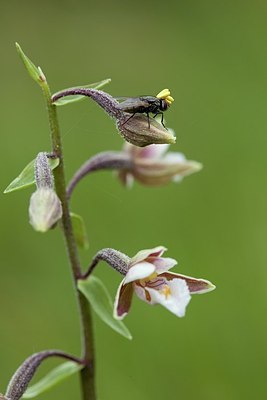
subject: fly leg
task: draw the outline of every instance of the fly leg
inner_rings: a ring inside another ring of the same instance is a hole
[[[167,130],[167,129],[164,124],[163,113],[164,112],[160,112],[156,113],[153,117],[154,119],[157,115],[161,115],[161,123],[163,127]]]
[[[122,126],[123,126],[133,117],[135,117],[133,116],[137,113],[133,113],[125,122],[123,122]]]
[[[149,112],[146,113],[148,120],[148,127],[150,130],[150,121]]]

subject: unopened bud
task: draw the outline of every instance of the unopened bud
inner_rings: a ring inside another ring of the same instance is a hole
[[[129,118],[129,113],[125,113],[121,118],[117,120],[117,126],[121,134],[125,139],[127,141],[136,146],[140,147],[144,147],[153,144],[174,144],[176,141],[176,139],[172,132],[167,130],[159,123],[154,119],[150,118],[149,120],[147,116],[140,114],[136,114]]]
[[[47,155],[45,152],[41,152],[36,156],[35,167],[35,178],[37,189],[31,196],[29,210],[29,218],[31,224],[36,231],[45,232],[55,225],[55,224],[62,216],[62,208],[61,203],[56,193],[53,188],[54,186],[54,181],[52,172],[48,162]]]
[[[30,200],[29,213],[30,222],[35,230],[41,232],[45,232],[51,228],[62,216],[62,208],[61,203],[57,195],[53,189],[49,188],[40,188],[35,192],[33,193]]]

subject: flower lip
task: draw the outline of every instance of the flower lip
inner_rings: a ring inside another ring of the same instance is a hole
[[[185,281],[181,279],[176,279],[167,285],[167,290],[156,290],[152,288],[147,287],[146,290],[148,291],[151,298],[151,304],[160,304],[174,314],[179,317],[184,317],[186,308],[191,299],[189,290]]]

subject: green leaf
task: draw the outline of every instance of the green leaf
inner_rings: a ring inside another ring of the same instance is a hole
[[[79,215],[72,212],[71,211],[71,216],[74,233],[75,239],[78,246],[84,249],[88,249],[89,245],[86,229],[83,218]]]
[[[38,382],[27,389],[23,396],[26,399],[30,399],[36,397],[42,393],[45,392],[69,377],[83,368],[83,366],[72,361],[67,361],[69,362],[64,363],[52,370],[43,378]]]
[[[85,99],[87,97],[80,95],[72,95],[64,97],[63,97],[59,99],[52,104],[55,104],[57,106],[61,106],[75,102],[80,101]],[[111,82],[111,79],[109,78],[98,82],[82,86],[76,87],[79,88],[88,88],[99,89]],[[68,89],[65,89],[62,91],[70,89],[69,87]]]
[[[34,158],[23,170],[8,186],[5,190],[4,193],[8,193],[25,188],[35,183],[34,168],[35,164],[35,160]],[[56,168],[59,164],[59,160],[58,158],[52,159],[48,159],[50,167],[52,170]]]
[[[35,81],[39,84],[41,84],[44,80],[44,76],[39,66],[38,69],[33,63],[25,54],[18,43],[16,43],[16,46],[18,53],[22,60],[29,74],[33,79]]]
[[[131,333],[129,331],[122,321],[114,319],[113,314],[113,307],[111,299],[107,289],[101,280],[94,276],[90,275],[86,280],[78,280],[78,289],[82,292],[89,302],[94,310],[102,320],[114,330],[118,333],[130,340],[132,339]]]

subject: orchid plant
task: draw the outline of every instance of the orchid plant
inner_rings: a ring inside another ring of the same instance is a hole
[[[151,249],[140,250],[133,258],[113,248],[102,249],[94,256],[86,271],[82,270],[77,247],[87,248],[87,236],[82,217],[70,211],[70,198],[79,181],[93,172],[105,169],[116,170],[119,178],[123,185],[130,187],[135,180],[146,186],[164,185],[172,181],[179,182],[186,176],[200,170],[202,166],[199,162],[189,160],[181,153],[167,151],[170,145],[175,143],[175,133],[153,118],[148,121],[147,116],[139,112],[130,114],[121,108],[119,102],[109,94],[98,89],[109,82],[109,79],[85,86],[66,89],[52,95],[46,78],[40,67],[36,67],[17,43],[17,50],[32,79],[41,87],[47,105],[52,149],[48,152],[41,151],[8,186],[4,193],[8,193],[36,184],[36,191],[31,195],[29,209],[29,220],[35,231],[46,232],[58,225],[66,239],[67,252],[74,282],[74,289],[77,293],[82,335],[82,349],[79,357],[57,350],[44,350],[30,356],[21,364],[12,377],[7,388],[5,395],[0,395],[0,400],[18,400],[22,398],[33,398],[74,373],[80,373],[83,400],[97,400],[95,385],[94,354],[91,309],[95,311],[102,320],[114,330],[128,339],[133,338],[122,321],[130,310],[134,293],[149,305],[160,305],[178,317],[183,317],[193,294],[205,293],[214,289],[214,285],[206,280],[169,272],[177,263],[176,259],[163,257],[166,248],[161,245]],[[57,114],[57,107],[84,99],[90,97],[114,120],[119,132],[125,141],[122,151],[108,151],[97,154],[85,162],[74,175],[67,186],[65,182],[64,160]],[[94,276],[93,271],[100,261],[104,261],[123,277],[115,298],[113,307],[108,291],[103,282]],[[41,363],[50,357],[60,357],[66,361],[50,372],[48,376],[30,387],[31,381]],[[165,107],[170,106],[174,100],[167,89],[163,89],[156,98],[166,102]]]

